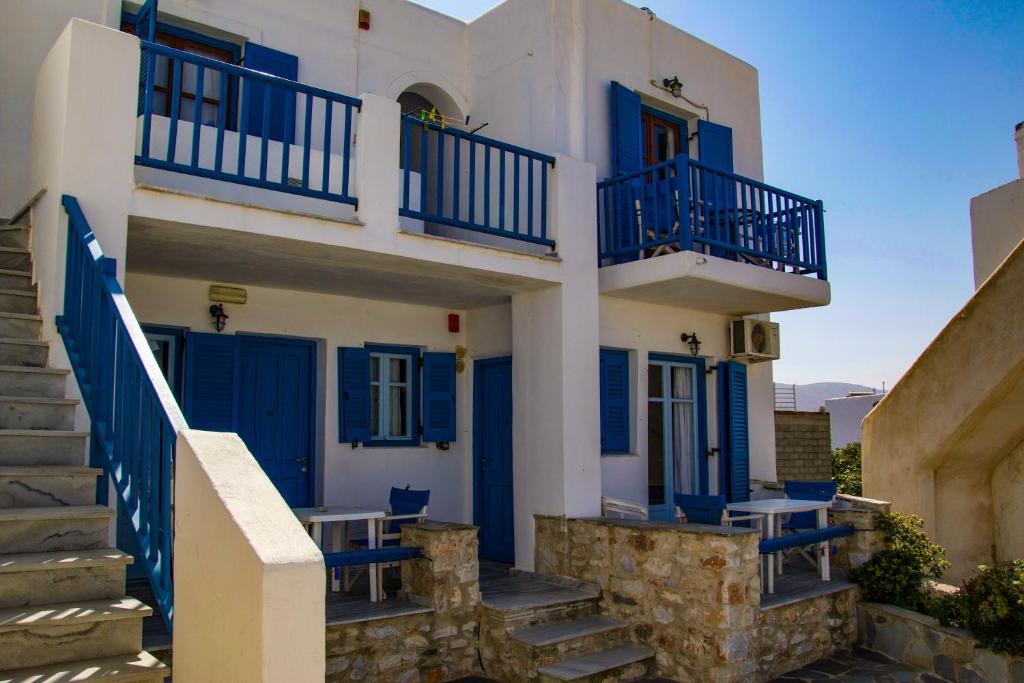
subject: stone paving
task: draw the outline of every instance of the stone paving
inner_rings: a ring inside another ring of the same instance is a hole
[[[821,659],[795,671],[771,680],[769,683],[816,683],[828,681],[843,681],[850,683],[947,683],[945,679],[940,678],[932,674],[910,668],[883,655],[856,647],[851,653],[837,653]]]

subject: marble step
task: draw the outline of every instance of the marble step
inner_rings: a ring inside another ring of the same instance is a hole
[[[16,224],[10,225],[0,226],[0,246],[27,249],[29,244],[29,226],[25,225]]]
[[[106,547],[109,528],[116,514],[112,508],[96,505],[28,507],[0,509],[0,552],[7,554],[69,550],[88,550]]]
[[[0,312],[0,339],[38,340],[41,330],[42,319],[39,315],[17,314]]]
[[[74,415],[78,401],[74,399],[35,397],[5,396],[0,395],[0,429],[45,430],[67,431],[74,428]]]
[[[539,671],[542,681],[585,681],[592,678],[603,681],[625,681],[634,679],[646,674],[649,660],[653,659],[655,653],[653,649],[642,645],[624,645],[575,657],[541,667]]]
[[[27,367],[46,367],[48,358],[49,346],[47,342],[24,339],[0,338],[0,365],[9,365]]]
[[[113,548],[104,548],[99,550],[46,552],[0,555],[0,609],[43,605],[58,602],[109,600],[122,597],[124,593],[126,567],[134,561],[132,557]]]
[[[37,314],[37,308],[36,293],[30,290],[26,291],[16,289],[0,288],[0,312],[27,314]]]
[[[70,373],[70,370],[55,368],[23,367],[17,366],[0,366],[0,396],[16,396],[50,398],[63,398],[66,394],[66,379]]]
[[[85,447],[89,432],[43,430],[0,430],[0,466],[82,465],[85,461]]]
[[[133,598],[122,597],[115,599],[61,603],[0,610],[0,670],[6,670],[45,666],[58,663],[136,653],[141,651],[142,619],[152,614],[152,609]]]
[[[56,465],[36,466],[0,466],[0,509],[24,507],[42,507],[80,505],[87,505],[95,502],[97,477],[102,474],[102,469],[79,466]]]
[[[31,253],[29,249],[21,247],[12,247],[0,246],[0,269],[19,270],[24,271],[31,270]]]
[[[0,683],[147,683],[163,681],[170,675],[171,670],[145,650],[140,652],[97,659],[81,660],[46,666],[4,672],[0,672]]]
[[[34,286],[32,283],[32,273],[29,271],[22,271],[6,269],[0,269],[0,289],[7,289],[19,291],[34,291]]]
[[[626,625],[622,620],[604,615],[589,615],[570,620],[543,624],[515,629],[509,636],[512,640],[518,641],[536,648],[549,646],[624,629]]]

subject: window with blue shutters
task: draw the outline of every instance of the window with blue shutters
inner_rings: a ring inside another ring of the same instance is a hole
[[[629,359],[628,352],[623,350],[600,349],[600,410],[601,452],[610,454],[628,453],[630,448],[629,371]]]
[[[340,441],[370,446],[393,447],[417,446],[422,442],[455,442],[455,355],[450,353],[421,353],[418,348],[375,345],[360,348],[338,348],[338,363]]]
[[[235,388],[238,371],[239,336],[235,335],[226,335],[190,332],[186,338],[185,390],[183,412],[190,427],[194,429],[225,432],[236,431]]]

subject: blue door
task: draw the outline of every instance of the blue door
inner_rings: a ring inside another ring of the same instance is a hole
[[[512,449],[512,359],[506,358],[476,360],[474,378],[474,523],[480,527],[479,536],[480,556],[485,559],[514,563],[514,543]]]
[[[314,461],[312,409],[313,399],[312,375],[314,346],[311,341],[241,336],[239,354],[238,433],[277,488],[290,507],[304,507],[313,504],[312,478],[311,474]]]
[[[191,428],[204,430],[237,432],[291,507],[310,506],[313,502],[314,432],[315,343],[309,340],[222,334],[190,333],[186,338],[183,412]]]

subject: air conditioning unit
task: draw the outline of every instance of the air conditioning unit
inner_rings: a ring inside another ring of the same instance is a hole
[[[779,327],[778,323],[755,319],[739,319],[731,322],[731,356],[735,358],[746,358],[753,362],[758,362],[778,359],[780,355],[780,346]]]

